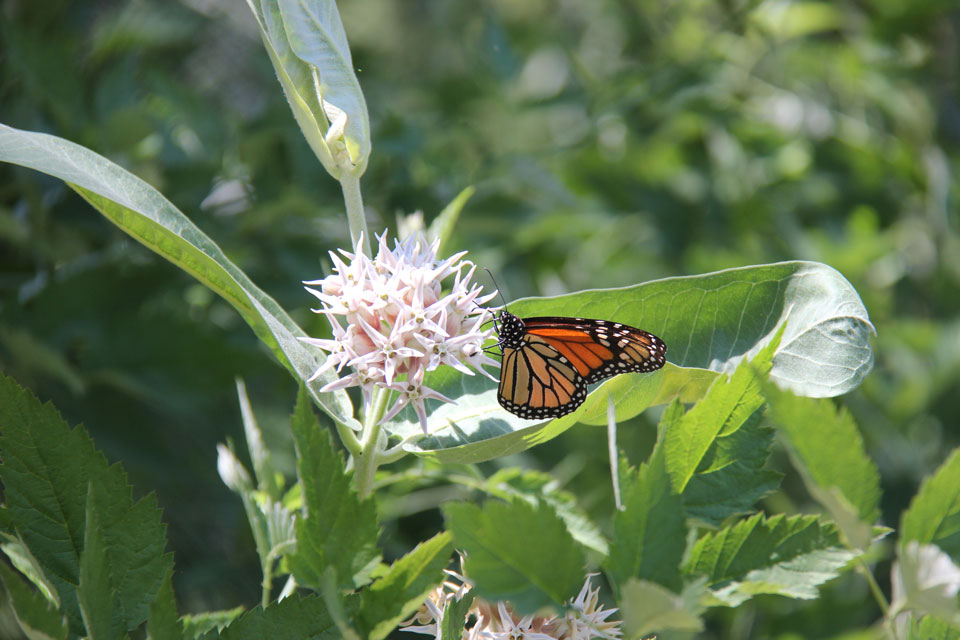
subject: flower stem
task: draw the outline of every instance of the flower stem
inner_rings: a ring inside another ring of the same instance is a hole
[[[865,564],[861,558],[857,558],[856,569],[865,578],[873,596],[881,609],[888,617],[890,613],[890,605],[883,593],[880,587],[869,568]]]
[[[362,249],[366,256],[371,256],[370,235],[367,229],[359,181],[359,176],[345,171],[339,179],[345,203],[352,244],[355,248],[361,235],[363,236],[363,244]]]
[[[391,390],[379,387],[375,391],[364,417],[364,422],[361,440],[361,452],[355,458],[355,478],[358,494],[361,500],[367,497],[372,493],[375,472],[379,462],[380,430],[380,421],[385,412]]]

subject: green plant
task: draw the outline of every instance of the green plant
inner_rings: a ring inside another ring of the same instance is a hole
[[[221,450],[222,476],[244,501],[264,575],[260,609],[177,620],[156,508],[148,502],[131,503],[125,481],[94,452],[89,442],[7,380],[3,415],[6,553],[40,592],[31,592],[9,571],[4,577],[24,628],[58,636],[118,637],[145,621],[151,637],[259,637],[267,627],[276,635],[382,637],[415,612],[440,583],[454,545],[467,552],[464,570],[478,599],[509,602],[519,614],[576,601],[587,565],[604,568],[624,616],[624,633],[636,638],[657,630],[696,630],[704,606],[738,606],[759,593],[812,599],[818,585],[854,565],[874,587],[892,633],[904,634],[911,610],[951,621],[957,613],[951,562],[924,544],[939,545],[951,555],[951,462],[920,493],[902,526],[899,598],[887,606],[868,569],[866,551],[887,532],[876,528],[879,480],[848,417],[836,414],[827,401],[796,399],[763,382],[766,375],[804,396],[829,397],[855,388],[872,367],[868,316],[854,288],[832,267],[793,261],[510,304],[514,313],[606,316],[655,331],[670,346],[670,364],[657,374],[620,376],[601,385],[578,412],[557,420],[530,424],[500,410],[491,382],[446,368],[431,373],[427,384],[457,402],[430,408],[427,434],[411,409],[383,422],[389,391],[367,399],[357,413],[347,392],[321,390],[333,377],[310,381],[324,359],[301,340],[307,334],[178,210],[147,184],[95,153],[61,139],[4,127],[0,132],[0,158],[59,177],[128,234],[185,270],[231,304],[303,387],[291,425],[297,445],[299,482],[290,488],[272,465],[241,386],[252,477],[227,447]],[[333,3],[252,3],[272,62],[303,133],[327,171],[341,183],[353,245],[370,255],[358,184],[371,150],[366,109]],[[666,404],[656,445],[645,464],[620,472],[624,510],[610,516],[610,538],[542,474],[510,470],[486,477],[458,466],[504,457],[552,439],[574,425],[628,420],[651,406]],[[375,489],[404,482],[460,485],[494,498],[481,507],[456,503],[444,508],[447,528],[387,566],[381,563]],[[764,469],[773,436],[760,417],[765,402],[812,494],[830,513],[832,521],[810,516],[744,516],[779,483],[777,475]],[[78,442],[63,450],[50,444],[51,455],[83,450],[66,476],[46,457],[31,459],[24,441],[67,442],[66,432]],[[467,199],[459,198],[427,233],[443,247]],[[310,407],[310,399],[330,419],[353,463],[349,472]],[[446,599],[443,633],[461,633],[469,601]],[[410,454],[440,465],[420,479],[388,468]],[[36,513],[48,514],[50,487],[65,511],[54,534],[37,528]],[[290,575],[283,596],[297,584],[319,595],[276,600],[275,576]],[[46,544],[50,539],[70,542],[71,555]],[[923,582],[933,566],[942,569],[943,581]],[[927,616],[920,631],[946,623]]]

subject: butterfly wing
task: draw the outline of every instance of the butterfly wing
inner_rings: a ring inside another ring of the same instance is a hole
[[[575,367],[562,355],[543,339],[529,335],[523,335],[518,347],[504,347],[497,401],[506,409],[524,419],[542,419],[562,416],[573,411],[582,404],[586,396],[586,383]]]
[[[588,385],[621,373],[636,372],[649,372],[661,368],[665,362],[666,345],[655,335],[633,327],[612,321],[561,317],[536,317],[523,319],[528,336],[540,338],[571,363]]]

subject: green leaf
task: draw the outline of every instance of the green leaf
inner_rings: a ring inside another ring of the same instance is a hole
[[[134,504],[124,471],[117,465],[109,466],[82,428],[70,429],[50,404],[42,405],[30,393],[19,388],[11,379],[0,376],[0,457],[4,462],[0,469],[10,515],[24,543],[53,585],[60,599],[61,609],[69,618],[72,633],[83,634],[83,626],[77,594],[83,562],[96,562],[95,558],[84,561],[89,487],[96,500],[95,512],[100,524],[94,544],[104,544],[109,550],[109,585],[115,592],[113,615],[120,621],[113,628],[131,629],[142,623],[165,574],[172,565],[172,556],[162,554],[166,544],[165,531],[154,496],[149,495]]]
[[[444,580],[443,568],[448,564],[453,550],[452,535],[448,532],[443,532],[422,543],[391,565],[385,574],[361,592],[360,608],[354,619],[356,627],[370,640],[380,640],[388,635],[399,623],[412,615],[423,603],[429,593]]]
[[[183,625],[183,633],[186,638],[196,638],[207,637],[212,634],[214,638],[219,636],[215,630],[222,630],[245,613],[244,607],[240,606],[227,610],[205,612],[197,614],[183,616],[181,620]]]
[[[0,561],[0,575],[13,607],[18,622],[21,628],[30,640],[66,640],[69,630],[66,619],[48,599],[40,592],[32,589],[11,569],[4,563]]]
[[[462,640],[464,633],[464,628],[469,610],[474,600],[474,594],[471,592],[467,592],[459,599],[454,598],[449,601],[446,606],[441,624],[442,640]]]
[[[227,259],[219,247],[183,214],[150,185],[103,157],[81,146],[54,136],[23,131],[0,125],[0,159],[39,171],[63,180],[106,217],[132,237],[196,278],[232,305],[283,365],[299,380],[307,380],[319,367],[316,350],[308,348],[297,339],[306,335],[275,301],[251,282],[244,272]],[[316,390],[334,379],[332,373],[308,385],[315,401],[335,420],[359,430],[348,395],[343,391],[321,394]]]
[[[257,19],[266,48],[296,119],[306,139],[329,173],[339,180],[341,169],[334,140],[327,139],[327,134],[340,112],[347,117],[342,139],[357,176],[363,173],[370,153],[371,145],[367,107],[355,74],[346,37],[335,2],[331,0],[248,0],[248,4]]]
[[[318,422],[305,393],[301,389],[292,420],[298,463],[298,473],[303,499],[302,515],[296,522],[297,549],[288,559],[289,565],[299,584],[320,590],[328,567],[335,569],[340,588],[351,589],[369,582],[371,573],[381,558],[376,544],[379,531],[375,501],[371,497],[361,501],[351,483],[352,474],[346,472],[343,460],[335,449],[330,434]]]
[[[672,491],[661,448],[656,448],[648,463],[640,465],[639,469],[630,469],[625,462],[621,464],[621,481],[624,509],[616,513],[613,520],[614,534],[604,567],[616,585],[623,585],[631,577],[655,582],[677,592],[682,585],[679,568],[686,544],[687,531],[682,498]]]
[[[835,526],[820,523],[816,516],[774,516],[767,519],[761,513],[719,531],[707,534],[698,540],[686,561],[684,569],[687,574],[706,577],[714,598],[721,604],[736,606],[757,594],[773,594],[802,599],[817,598],[817,586],[837,576],[845,565],[858,554],[842,546]]]
[[[172,572],[168,572],[163,581],[156,599],[149,607],[146,628],[150,640],[184,640],[183,626],[178,616],[176,601],[172,585]]]
[[[694,632],[703,631],[703,623],[699,616],[700,607],[695,596],[702,590],[702,586],[680,596],[655,583],[630,577],[622,586],[619,609],[623,612],[624,637],[628,639],[646,638],[655,632],[671,631]]]
[[[9,541],[4,543],[0,547],[10,560],[11,564],[22,573],[34,584],[49,601],[59,604],[59,596],[53,583],[49,580],[40,564],[23,542],[19,538],[9,534],[3,534],[3,537]],[[4,509],[5,514],[9,511]]]
[[[934,616],[926,615],[911,630],[908,636],[908,640],[960,640],[960,625],[952,625],[945,621]]]
[[[442,508],[448,528],[453,532],[457,547],[465,551],[464,572],[475,585],[477,595],[489,601],[508,600],[519,614],[531,613],[547,605],[559,606],[576,594],[584,578],[584,559],[582,549],[574,540],[557,514],[545,503],[533,506],[522,500],[507,502],[490,500],[481,508],[471,504],[449,503]]]
[[[257,490],[264,491],[272,498],[279,499],[282,494],[282,487],[278,485],[277,480],[278,473],[271,462],[269,450],[264,443],[262,434],[246,392],[245,383],[237,377],[236,383],[246,441],[257,482]]]
[[[608,543],[598,528],[577,504],[575,495],[555,488],[556,478],[546,473],[512,467],[502,469],[489,478],[486,483],[486,489],[489,494],[508,501],[514,498],[521,498],[534,505],[540,500],[551,506],[561,518],[572,536],[579,543],[604,555],[608,554]]]
[[[955,449],[947,459],[932,476],[926,479],[907,510],[903,513],[901,521],[901,544],[913,540],[923,543],[935,544],[951,556],[955,562],[960,563],[960,449]]]
[[[103,534],[100,516],[97,510],[96,492],[91,483],[89,487],[86,514],[84,545],[80,563],[80,574],[78,597],[82,616],[86,630],[86,636],[92,640],[111,640],[123,636],[123,631],[117,623],[121,622],[115,614],[114,601],[118,594],[112,589],[108,554]]]
[[[541,315],[577,316],[610,319],[648,330],[662,338],[668,346],[668,365],[653,374],[622,374],[602,383],[576,412],[544,423],[520,419],[502,409],[496,401],[496,385],[481,376],[467,376],[441,370],[428,377],[428,385],[456,401],[457,405],[428,403],[432,435],[406,447],[415,454],[449,464],[476,462],[516,453],[556,437],[578,422],[606,425],[607,393],[614,397],[619,422],[635,416],[648,407],[678,399],[689,404],[701,398],[720,373],[732,373],[742,360],[752,358],[784,328],[783,337],[773,357],[771,377],[780,385],[807,396],[836,396],[857,387],[873,366],[869,337],[874,331],[859,296],[843,276],[827,265],[809,262],[790,262],[739,268],[695,276],[664,279],[624,288],[584,291],[553,298],[526,299],[510,303],[510,311],[523,317]],[[416,438],[420,423],[412,412],[403,412],[386,428],[396,436]]]
[[[768,384],[764,390],[769,402],[769,415],[784,435],[794,464],[800,471],[811,494],[829,510],[851,545],[864,550],[873,539],[872,525],[879,516],[880,478],[876,465],[867,457],[862,440],[852,416],[844,409],[837,410],[831,401],[802,398]]]
[[[437,216],[429,226],[427,233],[429,239],[439,239],[437,251],[438,256],[446,255],[446,246],[462,211],[468,200],[475,194],[476,190],[474,186],[468,186],[461,191]]]
[[[709,461],[705,458],[714,446],[719,436],[731,437],[765,404],[757,376],[767,373],[771,366],[771,349],[764,349],[751,362],[744,361],[729,378],[722,376],[715,381],[706,394],[693,408],[665,426],[662,445],[668,474],[675,492],[683,493],[696,471],[708,472],[719,469],[737,460],[729,455],[713,456]]]
[[[340,632],[330,616],[322,600],[316,596],[300,597],[295,595],[269,606],[265,609],[259,606],[251,610],[232,622],[218,636],[223,640],[262,640],[266,638],[273,640],[302,640],[306,638],[313,640],[340,640]]]

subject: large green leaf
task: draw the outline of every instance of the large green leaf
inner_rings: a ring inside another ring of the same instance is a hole
[[[850,413],[843,409],[838,410],[830,400],[805,398],[777,389],[767,382],[765,393],[769,403],[768,414],[785,437],[791,458],[801,474],[809,491],[830,512],[851,545],[865,550],[874,538],[873,526],[879,514],[880,486],[880,475],[875,463],[867,456],[862,438]]]
[[[124,471],[117,465],[110,466],[82,428],[70,429],[50,403],[43,405],[30,393],[19,388],[11,379],[0,376],[0,455],[4,463],[0,467],[10,518],[22,541],[58,593],[62,612],[68,617],[73,633],[82,634],[85,622],[97,626],[87,632],[102,637],[134,628],[144,621],[165,575],[172,569],[172,555],[163,553],[166,544],[165,531],[153,494],[134,502]]]
[[[641,464],[638,469],[631,469],[624,463],[621,469],[624,509],[615,513],[613,519],[613,533],[609,554],[604,564],[604,568],[618,587],[625,584],[631,577],[655,582],[677,592],[682,585],[679,569],[686,545],[687,530],[682,498],[672,490],[670,478],[666,469],[662,447],[657,447],[648,463]]]
[[[250,281],[246,274],[228,259],[216,244],[153,187],[109,160],[81,146],[51,135],[22,131],[0,124],[0,159],[40,171],[63,180],[110,220],[135,239],[192,275],[232,305],[279,360],[301,381],[309,378],[319,366],[317,351],[302,344],[298,338],[306,335],[274,300]],[[344,391],[321,394],[316,390],[333,379],[332,374],[309,384],[315,400],[330,416],[359,430],[349,398]]]
[[[331,146],[336,142],[327,138],[327,133],[341,113],[346,119],[342,138],[354,172],[362,175],[370,154],[371,142],[366,104],[356,77],[346,36],[335,2],[331,0],[248,0],[248,4],[257,19],[266,48],[295,117],[307,141],[330,174],[339,179],[342,165],[335,157],[339,151]]]
[[[489,601],[508,600],[518,613],[530,613],[549,605],[559,606],[575,595],[583,580],[584,558],[582,548],[574,540],[559,517],[550,506],[542,502],[535,506],[518,499],[506,503],[495,500],[489,501],[481,508],[471,504],[451,502],[443,506],[447,527],[453,532],[456,545],[465,552],[464,571],[475,586],[476,593]]]
[[[784,328],[782,339],[774,354],[771,375],[778,384],[801,395],[820,397],[840,395],[857,386],[871,369],[873,360],[869,339],[874,330],[858,294],[841,274],[827,265],[809,262],[789,262],[725,270],[698,276],[669,278],[625,288],[584,291],[559,297],[521,300],[509,304],[510,311],[521,316],[558,315],[611,319],[639,327],[659,335],[668,346],[668,364],[657,373],[620,375],[603,383],[574,414],[546,422],[525,421],[505,411],[497,404],[495,384],[486,378],[439,372],[427,382],[458,403],[430,406],[431,436],[407,447],[416,454],[447,462],[474,462],[518,452],[559,435],[575,423],[606,424],[607,393],[614,396],[619,421],[635,416],[650,406],[678,398],[687,403],[700,399],[720,372],[731,373],[742,360],[752,358]],[[414,439],[420,422],[409,412],[387,426],[392,433]]]
[[[706,578],[718,603],[735,606],[758,594],[775,594],[801,599],[817,598],[817,586],[837,576],[845,565],[858,554],[842,546],[835,525],[820,523],[816,516],[774,516],[768,519],[758,514],[724,529],[705,535],[696,542],[687,559],[685,569],[688,573]]]
[[[298,583],[319,590],[323,588],[328,570],[333,570],[341,588],[346,590],[366,584],[380,560],[380,552],[376,545],[379,531],[375,501],[371,498],[360,499],[351,483],[353,473],[348,473],[339,452],[335,449],[331,435],[317,422],[305,393],[301,390],[291,424],[296,446],[298,473],[303,499],[302,511],[296,522],[296,551],[288,557],[289,566]]]

